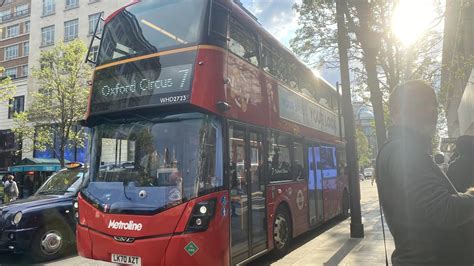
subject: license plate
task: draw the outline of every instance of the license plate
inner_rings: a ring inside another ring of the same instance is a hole
[[[111,262],[115,263],[131,265],[141,265],[141,258],[136,256],[132,256],[116,254],[112,254],[112,257]]]

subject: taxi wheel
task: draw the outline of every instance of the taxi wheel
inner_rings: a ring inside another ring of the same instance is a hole
[[[35,235],[31,244],[31,254],[34,260],[39,262],[53,260],[61,257],[65,254],[68,249],[69,244],[70,240],[70,236],[67,229],[63,226],[56,226],[54,227],[44,227],[39,229]]]

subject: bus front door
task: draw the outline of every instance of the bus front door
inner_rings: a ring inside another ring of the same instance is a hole
[[[257,131],[247,130],[243,127],[231,126],[229,130],[230,185],[231,201],[231,242],[232,264],[238,263],[266,249],[267,245],[267,234],[265,217],[266,211],[265,184],[263,172],[263,134]]]

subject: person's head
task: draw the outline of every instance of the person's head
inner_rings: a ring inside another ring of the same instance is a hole
[[[472,157],[474,154],[474,136],[464,135],[459,137],[458,137],[456,141],[456,150],[459,155],[459,156],[468,157]]]
[[[424,136],[428,137],[432,137],[435,133],[438,115],[438,103],[434,89],[427,83],[421,80],[411,80],[397,86],[390,95],[389,104],[390,115],[392,120],[393,125],[407,127]]]
[[[7,178],[8,181],[13,181],[14,177],[13,175],[8,175]]]

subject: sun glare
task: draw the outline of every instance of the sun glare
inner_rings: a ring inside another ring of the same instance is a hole
[[[414,43],[419,39],[432,24],[435,18],[435,9],[433,5],[433,0],[399,0],[392,19],[392,29],[399,40],[406,46],[412,45]]]
[[[312,71],[315,76],[319,78],[320,77],[321,77],[320,73],[317,69],[313,69]]]

